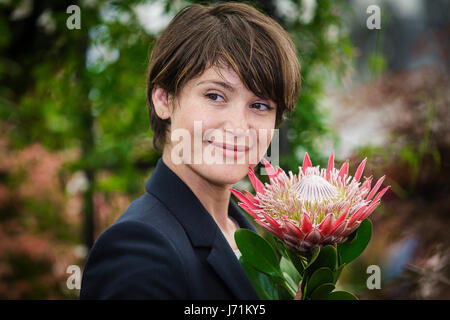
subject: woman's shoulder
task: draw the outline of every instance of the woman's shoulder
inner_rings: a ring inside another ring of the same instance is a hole
[[[165,234],[153,226],[136,221],[129,220],[114,224],[100,235],[89,254],[83,273],[82,286],[80,294],[80,299],[154,299],[159,297],[176,298],[182,298],[186,296],[186,274],[179,251]]]
[[[130,203],[129,207],[125,210],[123,214],[117,219],[116,223],[119,223],[127,221],[136,221],[146,223],[157,220],[162,219],[167,219],[168,210],[164,204],[158,199],[154,196],[146,192],[146,193],[141,196]]]
[[[165,283],[175,273],[179,274],[176,281],[184,283],[186,278],[182,262],[185,258],[180,248],[181,242],[174,237],[174,233],[178,232],[178,239],[182,236],[176,222],[170,220],[170,216],[166,210],[143,196],[132,203],[122,216],[99,236],[89,254],[83,274],[82,298],[97,298],[129,296],[144,296],[148,297],[164,295],[161,291],[170,292],[172,286]],[[138,294],[142,289],[146,292]]]
[[[146,193],[133,201],[120,217],[108,228],[102,234],[99,238],[108,235],[108,238],[114,238],[118,237],[122,240],[134,238],[135,241],[147,241],[152,237],[157,237],[170,242],[174,239],[174,234],[179,236],[184,233],[183,229],[176,219],[170,212],[164,204],[150,194]],[[133,235],[129,230],[133,230]]]

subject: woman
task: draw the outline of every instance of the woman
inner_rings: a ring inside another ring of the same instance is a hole
[[[285,31],[273,20],[248,5],[235,3],[223,3],[210,6],[191,5],[179,12],[161,35],[153,49],[149,64],[147,90],[148,106],[155,147],[163,152],[147,185],[145,194],[133,202],[121,217],[97,239],[90,253],[84,270],[80,298],[85,299],[258,299],[256,294],[237,258],[238,251],[232,234],[239,228],[254,228],[230,197],[229,188],[247,175],[249,165],[253,167],[261,160],[269,145],[273,132],[287,111],[292,111],[300,89],[300,73],[294,45]]]

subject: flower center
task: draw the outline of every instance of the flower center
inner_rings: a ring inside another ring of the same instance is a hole
[[[316,175],[307,175],[302,178],[294,187],[294,192],[298,195],[299,199],[314,202],[320,202],[324,201],[329,200],[336,197],[338,193],[337,188],[331,184],[325,179],[320,176]]]

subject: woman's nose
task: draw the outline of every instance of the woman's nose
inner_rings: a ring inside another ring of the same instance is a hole
[[[225,127],[232,130],[245,130],[249,129],[249,124],[248,119],[247,108],[246,104],[245,104],[241,102],[239,103],[235,103],[232,107],[230,111],[227,115],[227,119]]]

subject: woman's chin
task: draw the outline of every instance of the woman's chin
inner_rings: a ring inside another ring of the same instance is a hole
[[[218,164],[208,165],[202,164],[204,165],[194,165],[196,171],[207,180],[215,184],[220,185],[232,185],[236,183],[245,177],[248,173],[248,164]]]

